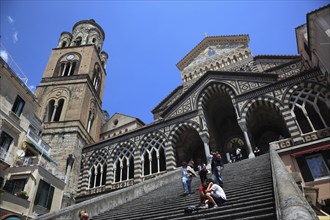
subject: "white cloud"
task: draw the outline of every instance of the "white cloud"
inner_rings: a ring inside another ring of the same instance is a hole
[[[10,16],[6,17],[8,18],[8,22],[11,24],[12,24],[16,21]]]
[[[18,33],[16,30],[13,35],[13,43],[16,43],[18,40]]]
[[[0,50],[0,56],[4,61],[8,63],[9,56],[8,53],[4,50]]]
[[[30,91],[34,92],[36,87],[32,85],[31,85],[27,87],[31,90]]]

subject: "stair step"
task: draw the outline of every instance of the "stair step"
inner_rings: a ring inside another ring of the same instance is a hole
[[[276,219],[276,212],[274,200],[272,177],[270,165],[269,155],[266,154],[255,158],[244,160],[230,164],[226,164],[222,173],[224,181],[224,187],[227,197],[227,202],[220,207],[215,209],[208,209],[200,210],[189,215],[184,214],[184,208],[190,205],[199,204],[199,194],[198,190],[200,183],[199,178],[194,178],[192,182],[192,188],[195,193],[184,197],[180,196],[182,193],[182,184],[180,179],[166,185],[161,188],[151,192],[127,203],[93,217],[94,220],[102,220],[115,219],[119,220],[136,219],[220,219],[243,219],[247,220],[254,219]]]

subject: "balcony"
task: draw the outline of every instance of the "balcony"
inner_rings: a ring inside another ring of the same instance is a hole
[[[37,147],[39,151],[47,154],[48,155],[49,155],[51,151],[51,147],[45,142],[40,138],[42,137],[40,137],[32,131],[33,130],[28,129],[27,134],[28,139]]]
[[[63,181],[65,180],[65,176],[64,174],[57,171],[56,168],[56,164],[52,162],[47,161],[46,159],[41,156],[32,156],[34,157],[29,157],[18,159],[16,162],[15,167],[29,167],[38,166],[42,167],[46,170],[51,174],[59,179]]]
[[[1,195],[1,199],[0,208],[6,210],[8,210],[14,213],[21,215],[28,215],[28,211],[31,203],[30,201],[16,196],[7,192],[3,192]]]

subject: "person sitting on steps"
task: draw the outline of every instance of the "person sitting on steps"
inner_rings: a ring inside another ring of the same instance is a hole
[[[208,184],[210,183],[206,182],[206,178],[203,183],[200,185],[199,190],[199,194],[200,204],[197,206],[200,208],[207,208],[206,204],[205,203],[207,199],[206,194],[206,190],[208,186]]]
[[[227,200],[225,193],[222,187],[214,183],[212,179],[207,179],[205,184],[208,185],[206,191],[206,196],[207,200],[205,202],[208,206],[208,208],[216,208],[226,202]]]

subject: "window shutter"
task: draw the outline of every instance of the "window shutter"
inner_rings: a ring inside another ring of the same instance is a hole
[[[46,208],[50,209],[52,204],[53,197],[54,191],[54,187],[52,186],[51,185],[49,189],[47,201]]]
[[[36,197],[34,203],[36,205],[41,205],[39,203],[41,192],[42,187],[43,183],[42,179],[41,181],[40,179],[39,185],[37,191]]]

